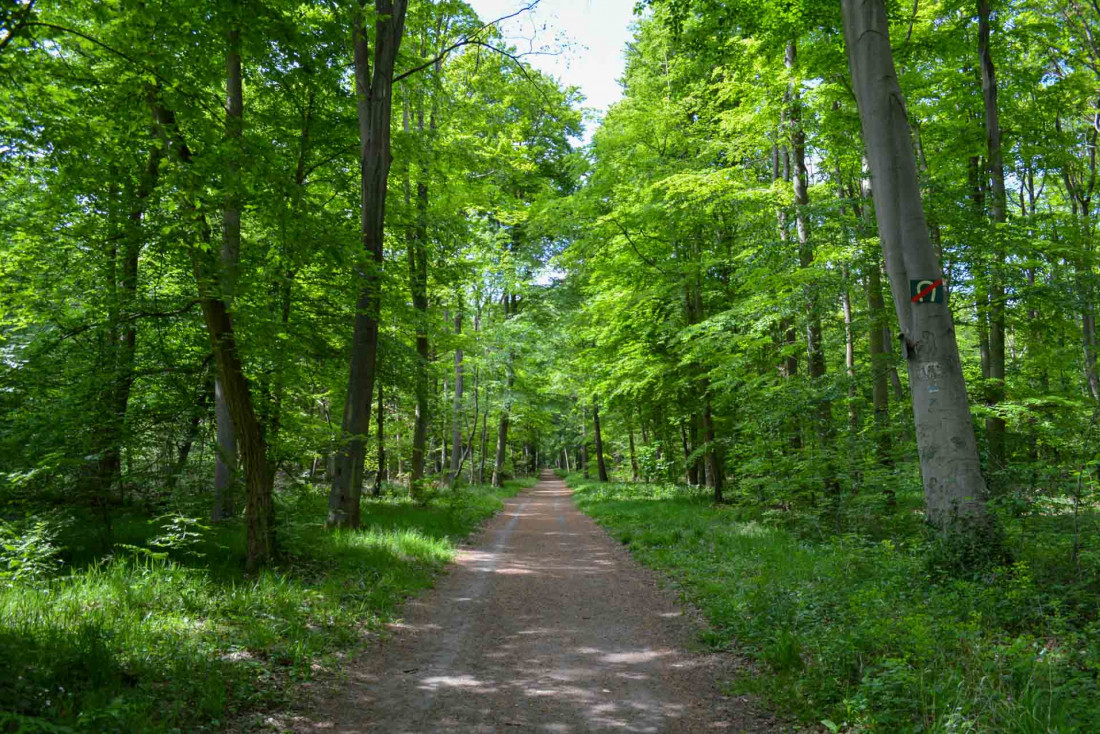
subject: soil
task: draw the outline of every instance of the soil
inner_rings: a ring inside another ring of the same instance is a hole
[[[774,732],[790,730],[749,697],[723,695],[721,684],[739,673],[750,674],[734,655],[704,651],[698,642],[701,624],[697,616],[632,559],[624,548],[575,507],[569,488],[546,473],[537,486],[518,495],[465,546],[435,588],[407,603],[403,621],[349,664],[346,680],[292,726],[298,732],[384,732],[395,734],[438,732]]]

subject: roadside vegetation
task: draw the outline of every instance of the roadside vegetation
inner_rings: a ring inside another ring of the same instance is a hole
[[[640,0],[620,80],[622,97],[595,120],[580,93],[527,62],[567,50],[543,37],[516,49],[501,23],[456,0],[155,0],[9,0],[0,5],[0,719],[26,729],[216,729],[256,711],[277,709],[290,689],[390,615],[400,599],[422,587],[513,480],[552,466],[608,485],[579,484],[581,502],[649,563],[664,569],[711,618],[716,646],[734,641],[759,659],[763,677],[737,683],[832,729],[881,731],[1100,731],[1100,329],[1100,49],[1098,0],[783,0]],[[545,31],[533,0],[509,16]]]
[[[402,600],[430,585],[436,573],[452,558],[456,543],[502,506],[502,500],[534,480],[512,480],[502,489],[478,486],[440,492],[416,502],[400,491],[363,502],[362,530],[325,531],[323,523],[300,518],[323,518],[323,495],[309,489],[280,494],[280,561],[252,576],[241,576],[245,561],[244,528],[238,523],[210,526],[189,516],[190,507],[152,519],[137,514],[116,519],[113,547],[104,549],[87,518],[57,513],[27,529],[3,524],[0,566],[0,732],[218,731],[232,725],[246,725],[289,706],[296,684],[310,679],[366,640],[364,635],[393,620]]]
[[[811,518],[735,501],[715,506],[706,490],[667,483],[602,483],[574,474],[567,477],[581,508],[626,544],[639,561],[662,572],[708,619],[707,642],[717,649],[746,653],[757,662],[753,671],[729,683],[734,691],[760,694],[774,706],[832,730],[896,732],[1092,732],[1100,729],[1100,700],[1095,691],[1100,662],[1095,582],[1100,560],[1091,556],[1079,572],[1070,563],[1064,521],[1020,523],[1010,542],[1015,561],[962,576],[936,566],[936,541],[918,523],[902,519],[889,531],[857,524],[838,536],[824,530]],[[858,521],[858,507],[846,519]]]

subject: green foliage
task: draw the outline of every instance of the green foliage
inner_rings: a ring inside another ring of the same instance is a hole
[[[282,526],[283,561],[255,577],[242,579],[243,529],[235,524],[197,532],[201,525],[177,514],[145,523],[148,540],[140,547],[158,550],[155,554],[126,554],[100,560],[51,580],[11,580],[0,592],[0,665],[5,671],[0,691],[0,726],[21,725],[20,731],[50,730],[55,725],[78,731],[216,731],[245,724],[256,711],[272,712],[286,705],[294,695],[294,685],[334,666],[337,654],[363,643],[363,632],[376,631],[394,616],[404,598],[429,585],[437,571],[452,558],[455,543],[526,483],[516,481],[503,490],[471,486],[419,504],[399,495],[363,504],[364,530],[329,533],[318,522],[290,521]],[[312,492],[289,499],[281,511],[295,518],[322,517],[323,497]]]
[[[21,521],[7,522],[0,520],[0,585],[14,586],[19,585],[33,586],[55,575],[61,566],[59,536],[63,533],[65,522],[55,516],[51,517],[29,516]]]
[[[1061,536],[1058,527],[1028,528],[1029,539],[1018,538],[1017,563],[968,578],[945,575],[929,567],[924,537],[919,531],[897,540],[874,540],[857,533],[811,541],[766,521],[740,519],[738,506],[714,506],[702,491],[665,484],[642,485],[587,483],[575,475],[568,478],[582,508],[624,542],[639,561],[660,570],[708,617],[710,645],[748,652],[761,663],[734,683],[736,689],[755,692],[811,723],[827,717],[841,731],[1094,731],[1100,724],[1100,694],[1096,679],[1100,656],[1095,604],[1082,608],[1074,602],[1081,587],[1056,575],[1050,550],[1029,549],[1031,537],[1051,542]],[[1095,582],[1098,567],[1087,576]]]

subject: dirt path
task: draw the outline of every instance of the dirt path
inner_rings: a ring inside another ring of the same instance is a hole
[[[743,698],[723,698],[717,685],[732,662],[729,656],[694,652],[697,629],[669,592],[658,588],[651,574],[633,561],[625,549],[577,509],[564,483],[546,474],[537,486],[510,500],[433,589],[408,604],[404,623],[394,626],[393,634],[351,663],[347,684],[295,728],[299,731],[378,732],[401,734],[444,732],[707,732],[771,732],[781,727]]]

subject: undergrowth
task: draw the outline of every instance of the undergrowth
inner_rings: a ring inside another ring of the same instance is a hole
[[[1100,635],[1094,586],[1060,578],[1039,530],[1014,535],[1013,563],[964,577],[931,566],[927,538],[919,531],[889,539],[852,532],[832,538],[755,517],[734,505],[713,506],[706,492],[672,485],[602,484],[570,476],[580,507],[617,536],[642,563],[666,572],[688,600],[701,608],[710,623],[707,642],[720,650],[734,645],[758,660],[757,671],[732,683],[737,691],[759,693],[782,710],[835,731],[915,732],[1100,732]]]
[[[69,527],[69,536],[56,537],[33,525],[20,538],[49,538],[45,563],[54,566],[57,547],[72,547],[59,576],[27,578],[28,550],[7,542],[7,566],[22,574],[0,570],[0,731],[157,732],[206,731],[238,726],[256,712],[277,710],[287,704],[294,685],[363,639],[363,632],[391,620],[403,599],[430,585],[436,572],[452,558],[456,542],[503,505],[501,499],[532,483],[516,481],[501,491],[482,486],[437,494],[424,504],[401,497],[364,500],[361,531],[327,532],[320,523],[294,523],[293,518],[324,518],[324,498],[317,493],[282,498],[279,544],[283,555],[277,565],[253,577],[243,576],[243,529],[238,525],[209,527],[179,518],[129,518],[116,527],[117,542],[109,555],[83,553],[80,527]]]

